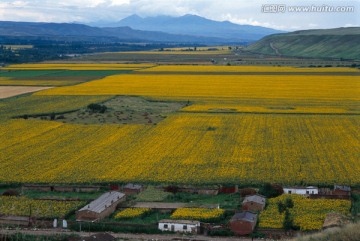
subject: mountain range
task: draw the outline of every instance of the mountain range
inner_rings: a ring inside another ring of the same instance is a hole
[[[267,35],[282,32],[277,30],[262,27],[246,25],[238,25],[227,21],[221,22],[211,20],[194,15],[187,15],[179,17],[160,16],[156,17],[142,18],[136,15],[132,15],[118,22],[101,26],[94,24],[91,26],[79,23],[52,23],[30,22],[20,22],[0,21],[0,36],[13,37],[27,37],[51,40],[82,41],[115,42],[150,42],[185,43],[210,44],[247,43],[255,41]]]
[[[211,37],[221,39],[225,39],[232,42],[247,41],[255,41],[267,35],[284,32],[277,30],[263,27],[248,25],[241,25],[226,21],[221,22],[208,19],[195,15],[188,14],[180,17],[164,16],[149,17],[143,18],[135,14],[134,14],[116,23],[107,24],[108,27],[122,27],[126,26],[134,29],[152,31],[158,31],[180,35],[188,35],[202,37]]]

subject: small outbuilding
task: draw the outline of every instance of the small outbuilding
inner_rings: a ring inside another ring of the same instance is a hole
[[[139,184],[138,184],[129,183],[124,186],[122,191],[126,194],[128,195],[133,194],[137,194],[141,192],[142,190],[143,192],[143,186]]]
[[[200,221],[186,220],[171,220],[163,219],[165,220],[160,220],[158,224],[158,229],[162,231],[169,231],[183,233],[189,233],[198,234],[200,231]]]
[[[100,220],[108,216],[113,213],[118,205],[126,200],[126,196],[124,193],[113,191],[111,191],[103,194],[95,200],[85,206],[76,212],[76,220],[79,221],[95,222]]]
[[[266,197],[259,194],[255,194],[253,195],[249,195],[245,197],[242,203],[242,210],[245,211],[249,211],[258,212],[264,210],[266,202]]]
[[[313,186],[310,186],[306,187],[285,187],[283,188],[284,192],[284,194],[296,194],[303,195],[318,194],[319,192],[319,191],[318,187]]]
[[[336,195],[346,195],[350,196],[351,192],[351,188],[350,186],[340,185],[335,184],[334,187],[333,194]]]
[[[249,211],[245,211],[237,213],[231,218],[230,223],[230,227],[233,232],[237,235],[246,235],[250,234],[254,231],[257,221],[258,216],[254,213]]]

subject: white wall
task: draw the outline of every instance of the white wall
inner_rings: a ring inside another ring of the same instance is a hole
[[[197,232],[197,227],[200,227],[200,223],[196,224],[190,224],[172,223],[163,223],[161,222],[158,224],[158,228],[163,231],[172,231],[186,233]],[[185,230],[184,228],[185,224],[187,228]],[[172,229],[172,226],[174,226],[174,229]],[[165,226],[166,224],[167,226],[167,227]]]
[[[313,194],[318,194],[318,188],[314,188],[316,187],[312,188],[306,188],[302,189],[296,188],[283,188],[284,192],[284,194],[289,194],[291,191],[291,194],[298,194],[302,195]]]

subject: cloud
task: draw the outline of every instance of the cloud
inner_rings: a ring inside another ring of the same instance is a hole
[[[74,21],[87,23],[100,21],[115,22],[132,14],[137,14],[144,17],[162,15],[180,16],[186,14],[194,14],[215,20],[222,21],[228,20],[234,23],[256,25],[286,30],[313,28],[325,28],[338,27],[347,25],[356,26],[360,26],[360,2],[354,0],[330,1],[334,5],[351,5],[355,6],[355,12],[343,14],[329,13],[283,13],[273,14],[261,13],[262,5],[274,3],[272,0],[226,0],[222,1],[214,0],[62,0],[58,1],[48,0],[0,0],[0,20],[15,21],[40,21],[63,22],[74,22]],[[312,0],[286,0],[287,6],[296,6],[330,4],[328,0],[319,0],[315,2]]]

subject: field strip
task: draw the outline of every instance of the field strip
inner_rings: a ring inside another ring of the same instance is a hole
[[[178,112],[182,113],[195,114],[212,114],[210,115],[219,114],[226,114],[239,115],[246,114],[265,115],[320,115],[329,116],[327,115],[336,116],[356,116],[360,115],[360,113],[334,113],[304,112],[292,112],[294,113],[288,112],[274,112],[268,111],[270,112],[252,111],[194,111],[188,110],[190,111],[184,110],[179,110]]]
[[[210,72],[212,71],[206,72],[199,72],[191,71],[187,72],[179,71],[136,71],[132,73],[138,75],[185,75],[183,74],[190,75],[259,75],[263,76],[274,75],[292,75],[297,76],[295,75],[306,76],[340,76],[360,76],[360,72]]]
[[[54,87],[33,87],[25,86],[27,87],[21,86],[0,86],[0,99],[2,99],[10,97],[27,93],[30,93],[42,90],[53,88]]]

